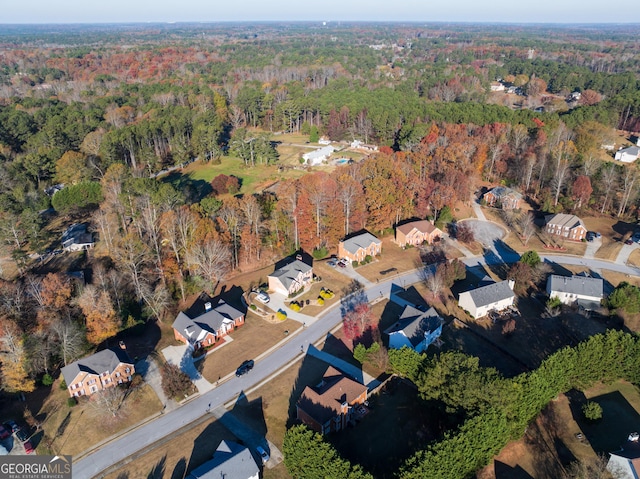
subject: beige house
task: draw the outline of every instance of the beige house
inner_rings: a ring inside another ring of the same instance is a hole
[[[345,258],[352,262],[356,261],[361,262],[368,256],[373,257],[381,253],[381,241],[370,233],[366,232],[341,241],[340,240],[338,247],[338,256],[341,258]]]
[[[71,397],[87,396],[110,387],[130,381],[135,371],[134,365],[124,349],[106,349],[63,367],[61,371]]]
[[[586,237],[587,230],[582,220],[575,215],[565,214],[555,214],[546,217],[546,224],[545,231],[549,234],[572,240],[580,241]]]
[[[312,266],[302,261],[302,255],[296,255],[295,259],[291,258],[285,261],[281,266],[268,276],[268,280],[269,290],[288,296],[311,285],[313,278],[313,271]]]
[[[399,246],[403,247],[407,245],[411,245],[416,246],[425,243],[431,244],[440,239],[442,235],[442,231],[437,228],[427,220],[422,220],[420,221],[415,221],[403,224],[396,227],[395,241]]]

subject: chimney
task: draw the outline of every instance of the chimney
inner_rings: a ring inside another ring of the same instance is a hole
[[[301,261],[302,261],[302,255],[300,254],[296,254],[296,260]]]
[[[211,302],[206,302],[204,305],[205,312],[207,312],[211,310],[212,309],[212,305]]]

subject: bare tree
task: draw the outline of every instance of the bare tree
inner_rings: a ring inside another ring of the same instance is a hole
[[[73,321],[69,318],[57,320],[52,325],[52,331],[57,339],[59,351],[65,366],[70,362],[81,356],[85,348],[85,334],[76,322]]]
[[[106,388],[91,395],[89,403],[98,416],[102,415],[106,413],[110,414],[112,418],[116,418],[123,404],[125,396],[125,391],[116,385],[115,386]]]
[[[554,206],[557,206],[559,200],[559,196],[563,189],[568,179],[570,171],[569,164],[569,160],[563,159],[558,161],[551,183],[552,188],[554,191]]]
[[[524,246],[528,246],[528,243],[535,233],[537,228],[534,223],[532,215],[526,212],[520,219],[520,224],[519,224],[521,232],[521,238],[522,236]]]
[[[443,289],[445,284],[443,276],[439,274],[437,269],[432,270],[432,268],[425,268],[424,273],[424,281],[427,287],[432,293],[434,297],[438,297],[441,293]]]
[[[230,253],[228,247],[222,243],[216,240],[208,240],[201,243],[192,245],[187,254],[187,260],[191,269],[196,274],[201,276],[210,282],[212,286],[213,291],[217,283],[223,280],[230,268]]]
[[[624,215],[629,204],[638,193],[637,188],[634,187],[639,175],[637,167],[631,166],[627,166],[624,170],[621,180],[622,180],[621,190],[622,196],[617,214],[618,218]]]
[[[231,237],[233,248],[233,252],[232,261],[234,270],[239,266],[239,260],[238,255],[240,235],[242,224],[244,219],[240,207],[239,202],[235,197],[225,201],[223,207],[218,211],[218,216],[224,224]]]
[[[608,208],[608,204],[610,199],[611,192],[615,190],[616,184],[618,180],[618,172],[614,164],[609,164],[603,167],[601,177],[601,184],[602,188],[605,192],[605,196],[600,212],[603,213]]]
[[[337,196],[343,206],[345,221],[344,229],[345,235],[348,235],[351,231],[350,219],[352,214],[352,210],[358,194],[362,192],[362,187],[360,183],[356,181],[353,177],[345,173],[338,178],[338,185]]]

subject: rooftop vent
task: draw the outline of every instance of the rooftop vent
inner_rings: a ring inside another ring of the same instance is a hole
[[[204,305],[205,312],[207,312],[211,310],[212,309],[212,305],[211,302],[206,302]]]
[[[301,254],[297,254],[296,256],[296,260],[302,261],[302,256]]]

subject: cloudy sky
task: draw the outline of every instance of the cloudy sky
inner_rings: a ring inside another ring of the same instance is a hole
[[[537,0],[533,1],[485,0],[328,0],[318,1],[284,0],[53,0],[5,0],[0,11],[0,23],[111,23],[115,22],[262,21],[417,21],[553,23],[640,23],[640,16],[637,0]]]

